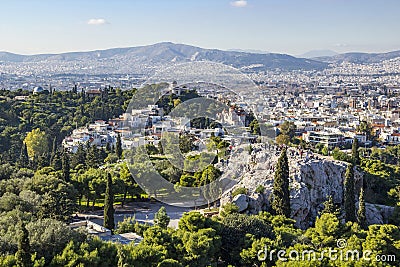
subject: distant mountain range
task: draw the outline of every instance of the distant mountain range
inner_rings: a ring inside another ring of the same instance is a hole
[[[313,50],[305,53],[297,56],[297,57],[302,58],[308,58],[310,59],[320,57],[330,57],[338,55],[338,53],[334,51],[330,50]]]
[[[151,45],[125,48],[117,48],[84,52],[73,52],[57,54],[22,55],[5,52],[0,52],[0,63],[5,64],[17,64],[19,63],[28,64],[30,68],[38,68],[44,69],[52,64],[57,67],[54,73],[58,72],[75,73],[99,73],[103,74],[114,73],[146,73],[155,69],[177,63],[181,63],[195,61],[211,61],[226,64],[250,72],[255,71],[276,69],[289,70],[319,70],[327,68],[330,63],[339,63],[345,61],[357,63],[372,63],[393,58],[400,57],[400,51],[379,54],[357,53],[336,54],[332,51],[312,51],[303,55],[300,57],[296,57],[284,54],[268,53],[254,53],[238,51],[225,51],[214,49],[205,49],[188,45],[165,42]]]
[[[392,51],[394,52],[380,53],[366,53],[354,52],[335,55],[326,57],[326,56],[319,57],[315,57],[313,58],[314,60],[326,62],[331,63],[337,63],[348,62],[362,64],[366,64],[377,63],[382,61],[400,57],[400,51]]]
[[[85,52],[74,52],[58,54],[21,55],[4,52],[0,52],[0,62],[10,63],[55,62],[66,64],[72,64],[77,63],[84,65],[85,62],[90,63],[90,67],[95,67],[97,62],[109,71],[109,64],[113,65],[112,71],[117,72],[125,72],[128,67],[135,70],[142,67],[154,68],[168,64],[175,63],[181,63],[195,61],[210,61],[222,63],[246,70],[250,71],[254,70],[279,69],[289,70],[302,69],[308,70],[319,69],[323,69],[327,67],[327,63],[309,59],[297,58],[289,55],[283,54],[268,53],[264,54],[233,51],[225,51],[214,49],[205,49],[188,45],[165,42],[152,45],[126,48],[118,48]]]
[[[226,51],[242,52],[248,53],[263,54],[269,54],[270,52],[262,50],[250,49],[229,49]]]

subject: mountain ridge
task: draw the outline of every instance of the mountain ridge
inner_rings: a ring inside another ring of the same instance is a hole
[[[208,49],[190,45],[167,42],[163,42],[154,44],[132,47],[101,49],[89,51],[68,52],[50,54],[22,55],[9,52],[0,52],[0,64],[29,64],[31,68],[38,69],[42,68],[53,63],[57,66],[61,66],[59,71],[55,70],[54,73],[61,73],[64,71],[70,71],[73,73],[87,73],[87,72],[100,74],[121,73],[139,73],[151,71],[155,69],[177,63],[185,63],[195,61],[211,61],[229,65],[247,72],[261,71],[278,69],[285,70],[321,70],[329,67],[330,63],[340,63],[345,61],[364,64],[374,63],[393,58],[400,57],[400,51],[395,51],[384,53],[347,53],[330,56],[309,58],[300,58],[286,54],[272,53],[259,54],[242,51],[227,51],[216,49]]]
[[[350,52],[336,55],[328,57],[315,57],[312,59],[319,61],[321,61],[329,63],[339,63],[346,62],[362,64],[366,64],[377,63],[385,60],[389,60],[395,58],[400,57],[400,50],[395,50],[397,51],[393,51],[381,53],[374,53],[354,52]]]
[[[101,50],[96,50],[84,52],[68,52],[55,54],[22,55],[6,52],[0,52],[0,61],[10,63],[43,62],[48,61],[71,62],[75,61],[79,62],[90,61],[104,62],[106,60],[125,61],[127,65],[137,65],[144,64],[154,66],[173,62],[180,63],[194,61],[211,61],[230,65],[237,68],[258,69],[283,69],[287,70],[300,69],[310,70],[317,69],[324,69],[328,64],[310,59],[300,59],[286,54],[270,53],[260,54],[245,52],[231,51],[227,51],[216,49],[207,49],[184,44],[177,44],[169,42],[163,42],[150,45],[121,48],[113,48]]]
[[[321,57],[330,57],[338,55],[339,53],[336,52],[331,50],[317,49],[319,50],[312,50],[302,54],[298,55],[296,55],[296,57],[305,58],[311,59]]]

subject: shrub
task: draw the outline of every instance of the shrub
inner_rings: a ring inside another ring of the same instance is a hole
[[[265,191],[265,187],[263,185],[259,185],[259,187],[258,185],[255,191],[256,193],[263,194]]]
[[[234,197],[240,194],[247,194],[248,192],[248,190],[247,189],[243,187],[238,187],[240,188],[235,188],[237,189],[233,190],[232,195],[232,197]]]

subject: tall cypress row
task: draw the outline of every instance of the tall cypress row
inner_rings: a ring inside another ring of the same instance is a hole
[[[114,209],[113,205],[114,199],[112,184],[112,178],[110,173],[108,173],[107,180],[105,196],[104,213],[104,226],[112,231],[115,227],[114,218]]]
[[[290,204],[289,178],[289,168],[286,148],[284,148],[279,158],[277,163],[276,168],[274,179],[273,190],[273,195],[272,208],[276,215],[283,215],[290,218],[290,211],[291,213]]]
[[[344,186],[344,202],[345,220],[347,221],[356,222],[356,218],[355,214],[356,214],[355,202],[354,195],[355,197],[354,184],[354,165],[350,163],[347,167],[345,175]]]

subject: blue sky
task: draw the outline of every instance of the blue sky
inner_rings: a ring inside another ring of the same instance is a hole
[[[252,49],[297,55],[315,49],[328,49],[340,52],[355,51],[380,52],[400,49],[400,21],[398,13],[400,9],[400,0],[251,0],[245,1],[223,0],[94,0],[2,0],[0,22],[0,51],[6,51],[27,54],[90,50],[151,44],[164,41],[189,44],[206,48],[231,49]]]

